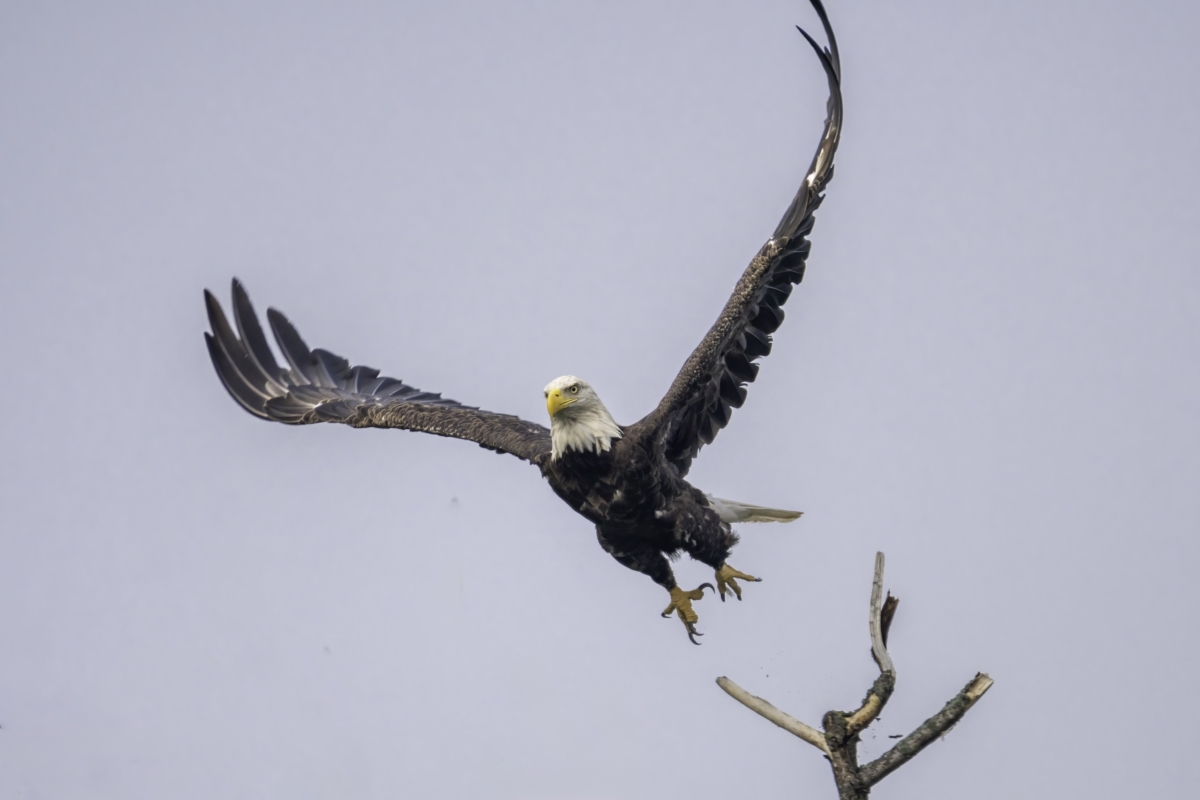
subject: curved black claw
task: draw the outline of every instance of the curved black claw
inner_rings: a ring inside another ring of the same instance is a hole
[[[694,625],[690,623],[685,623],[690,641],[696,645],[701,645],[701,642],[696,641],[695,636],[703,636],[704,634],[696,630]],[[708,583],[702,583],[697,589],[707,588],[712,592],[716,591],[712,585]]]
[[[701,642],[696,641],[695,636],[703,636],[704,634],[695,629],[694,625],[689,624],[687,625],[689,638],[694,645],[701,645]],[[716,592],[715,588],[710,584],[706,582],[701,584],[696,588],[701,589],[708,588],[710,592]]]

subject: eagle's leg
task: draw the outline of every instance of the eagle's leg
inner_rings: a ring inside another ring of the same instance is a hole
[[[682,515],[676,524],[675,537],[681,547],[694,559],[711,566],[714,570],[717,586],[716,590],[724,603],[729,590],[741,601],[741,589],[736,580],[760,582],[759,578],[740,572],[726,563],[726,558],[739,540],[728,523],[722,520],[713,512],[697,518]]]
[[[616,531],[604,531],[597,525],[597,537],[602,548],[624,566],[647,575],[670,593],[671,602],[662,615],[667,618],[674,611],[683,623],[690,639],[695,644],[700,644],[694,637],[702,635],[695,627],[698,617],[690,602],[702,599],[704,587],[714,590],[710,584],[703,584],[695,590],[685,591],[678,587],[668,560],[659,548],[633,535],[624,535]]]
[[[699,644],[694,637],[702,634],[695,629],[695,624],[698,620],[698,616],[692,607],[691,601],[702,599],[704,587],[714,590],[711,584],[705,583],[690,591],[683,590],[676,586],[670,589],[671,602],[662,613],[662,617],[669,617],[674,611],[686,627],[690,640],[695,644]]]

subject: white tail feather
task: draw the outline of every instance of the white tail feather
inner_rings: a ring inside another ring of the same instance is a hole
[[[790,522],[800,517],[802,512],[769,508],[715,497],[711,495],[706,495],[709,504],[718,514],[721,520],[727,523],[754,522]]]

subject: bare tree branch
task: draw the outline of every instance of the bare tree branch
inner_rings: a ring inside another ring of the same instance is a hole
[[[871,595],[870,614],[870,634],[874,659],[881,672],[885,673],[890,672],[894,674],[895,670],[890,656],[886,648],[886,642],[885,635],[881,620],[881,604],[883,592],[883,582],[885,559],[883,552],[877,552],[875,562],[875,569]],[[889,628],[891,620],[889,617]],[[894,605],[892,610],[894,615]]]
[[[872,787],[954,726],[994,683],[986,674],[980,673],[940,711],[874,761],[860,767],[857,760],[858,735],[877,718],[894,691],[896,678],[894,666],[887,648],[888,633],[899,602],[890,592],[883,602],[884,553],[876,554],[870,606],[869,627],[872,646],[871,653],[881,673],[855,712],[829,711],[822,717],[823,733],[797,720],[761,698],[749,694],[726,677],[717,678],[717,683],[724,691],[755,712],[821,750],[829,758],[840,800],[867,800]]]
[[[861,781],[870,787],[904,764],[956,724],[993,684],[993,680],[984,673],[979,673],[969,683],[936,714],[899,742],[889,751],[860,769],[859,774]]]
[[[881,675],[868,693],[859,709],[846,717],[844,722],[847,735],[853,736],[871,724],[878,716],[890,697],[895,685],[895,669],[886,647],[887,637],[898,601],[888,592],[886,604],[882,603],[885,556],[881,551],[876,553],[869,613],[869,629],[872,646],[872,656],[880,670]]]
[[[853,732],[858,732],[867,727],[878,715],[882,711],[883,701],[881,696],[871,691],[862,706],[846,718],[846,727]]]
[[[727,677],[722,676],[715,681],[724,691],[744,705],[785,730],[804,740],[828,755],[829,750],[822,733],[777,708],[765,700],[747,692]]]
[[[876,680],[859,709],[846,716],[846,726],[849,734],[855,734],[866,728],[872,722],[876,719],[890,698],[895,686],[895,674],[890,672],[884,672]]]

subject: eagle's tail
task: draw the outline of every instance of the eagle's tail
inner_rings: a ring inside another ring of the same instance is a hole
[[[718,514],[721,520],[727,523],[754,522],[790,522],[800,517],[802,512],[769,508],[715,497],[711,495],[706,495],[707,502]]]

